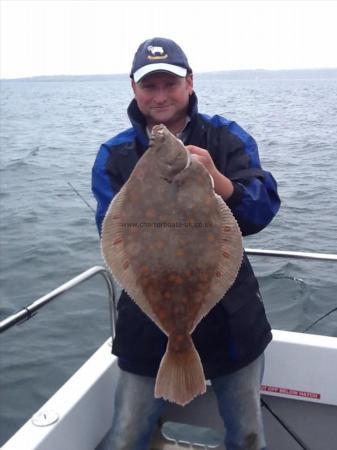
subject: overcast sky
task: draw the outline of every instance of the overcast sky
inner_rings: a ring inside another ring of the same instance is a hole
[[[177,41],[187,53],[191,66],[195,72],[219,70],[253,69],[326,68],[337,67],[337,1],[331,1],[192,1],[126,1],[38,0],[32,1],[0,0],[1,7],[0,78],[13,78],[39,75],[128,73],[136,49],[141,42],[153,36],[169,37]]]

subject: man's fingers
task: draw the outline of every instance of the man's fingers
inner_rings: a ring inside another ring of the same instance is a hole
[[[191,145],[187,145],[186,147],[189,151],[190,153],[202,156],[204,156],[208,154],[208,151],[196,146]]]
[[[203,165],[212,176],[217,172],[217,169],[216,169],[212,159],[208,151],[199,147],[192,145],[187,145],[186,147],[191,154]]]

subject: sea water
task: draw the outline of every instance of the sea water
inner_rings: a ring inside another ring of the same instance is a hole
[[[95,202],[91,193],[91,170],[99,145],[130,125],[126,110],[132,95],[128,80],[126,76],[5,81],[1,82],[0,248],[1,320],[90,267],[102,264],[99,242],[93,212],[80,197],[75,190],[95,209]],[[262,166],[272,172],[278,183],[282,206],[277,216],[265,230],[245,239],[245,247],[281,250],[337,253],[337,77],[323,72],[295,75],[282,73],[268,74],[252,73],[240,78],[220,73],[195,75],[195,89],[199,98],[199,110],[210,115],[219,114],[238,123],[254,136],[258,144]],[[50,304],[29,321],[0,335],[0,446],[66,381],[109,335],[110,329],[106,288],[102,279],[98,277],[87,282]],[[259,279],[267,313],[273,327],[288,330],[302,331],[319,317],[337,306],[336,263],[318,262],[261,257],[250,257]],[[336,312],[318,323],[310,332],[337,337]]]

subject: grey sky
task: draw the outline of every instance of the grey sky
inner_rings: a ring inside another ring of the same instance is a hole
[[[1,51],[0,70],[1,78],[11,78],[36,75],[125,73],[129,71],[133,56],[138,44],[149,37],[160,36],[173,38],[184,48],[194,72],[219,70],[252,69],[260,68],[271,69],[337,67],[337,53],[335,47],[337,40],[337,1],[168,1],[91,1],[47,0],[33,1],[1,0]]]

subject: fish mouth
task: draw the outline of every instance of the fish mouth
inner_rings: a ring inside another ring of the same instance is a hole
[[[154,137],[158,135],[161,136],[166,135],[164,134],[169,132],[168,131],[164,124],[157,124],[159,125],[154,125],[151,132],[151,137],[156,138]]]

